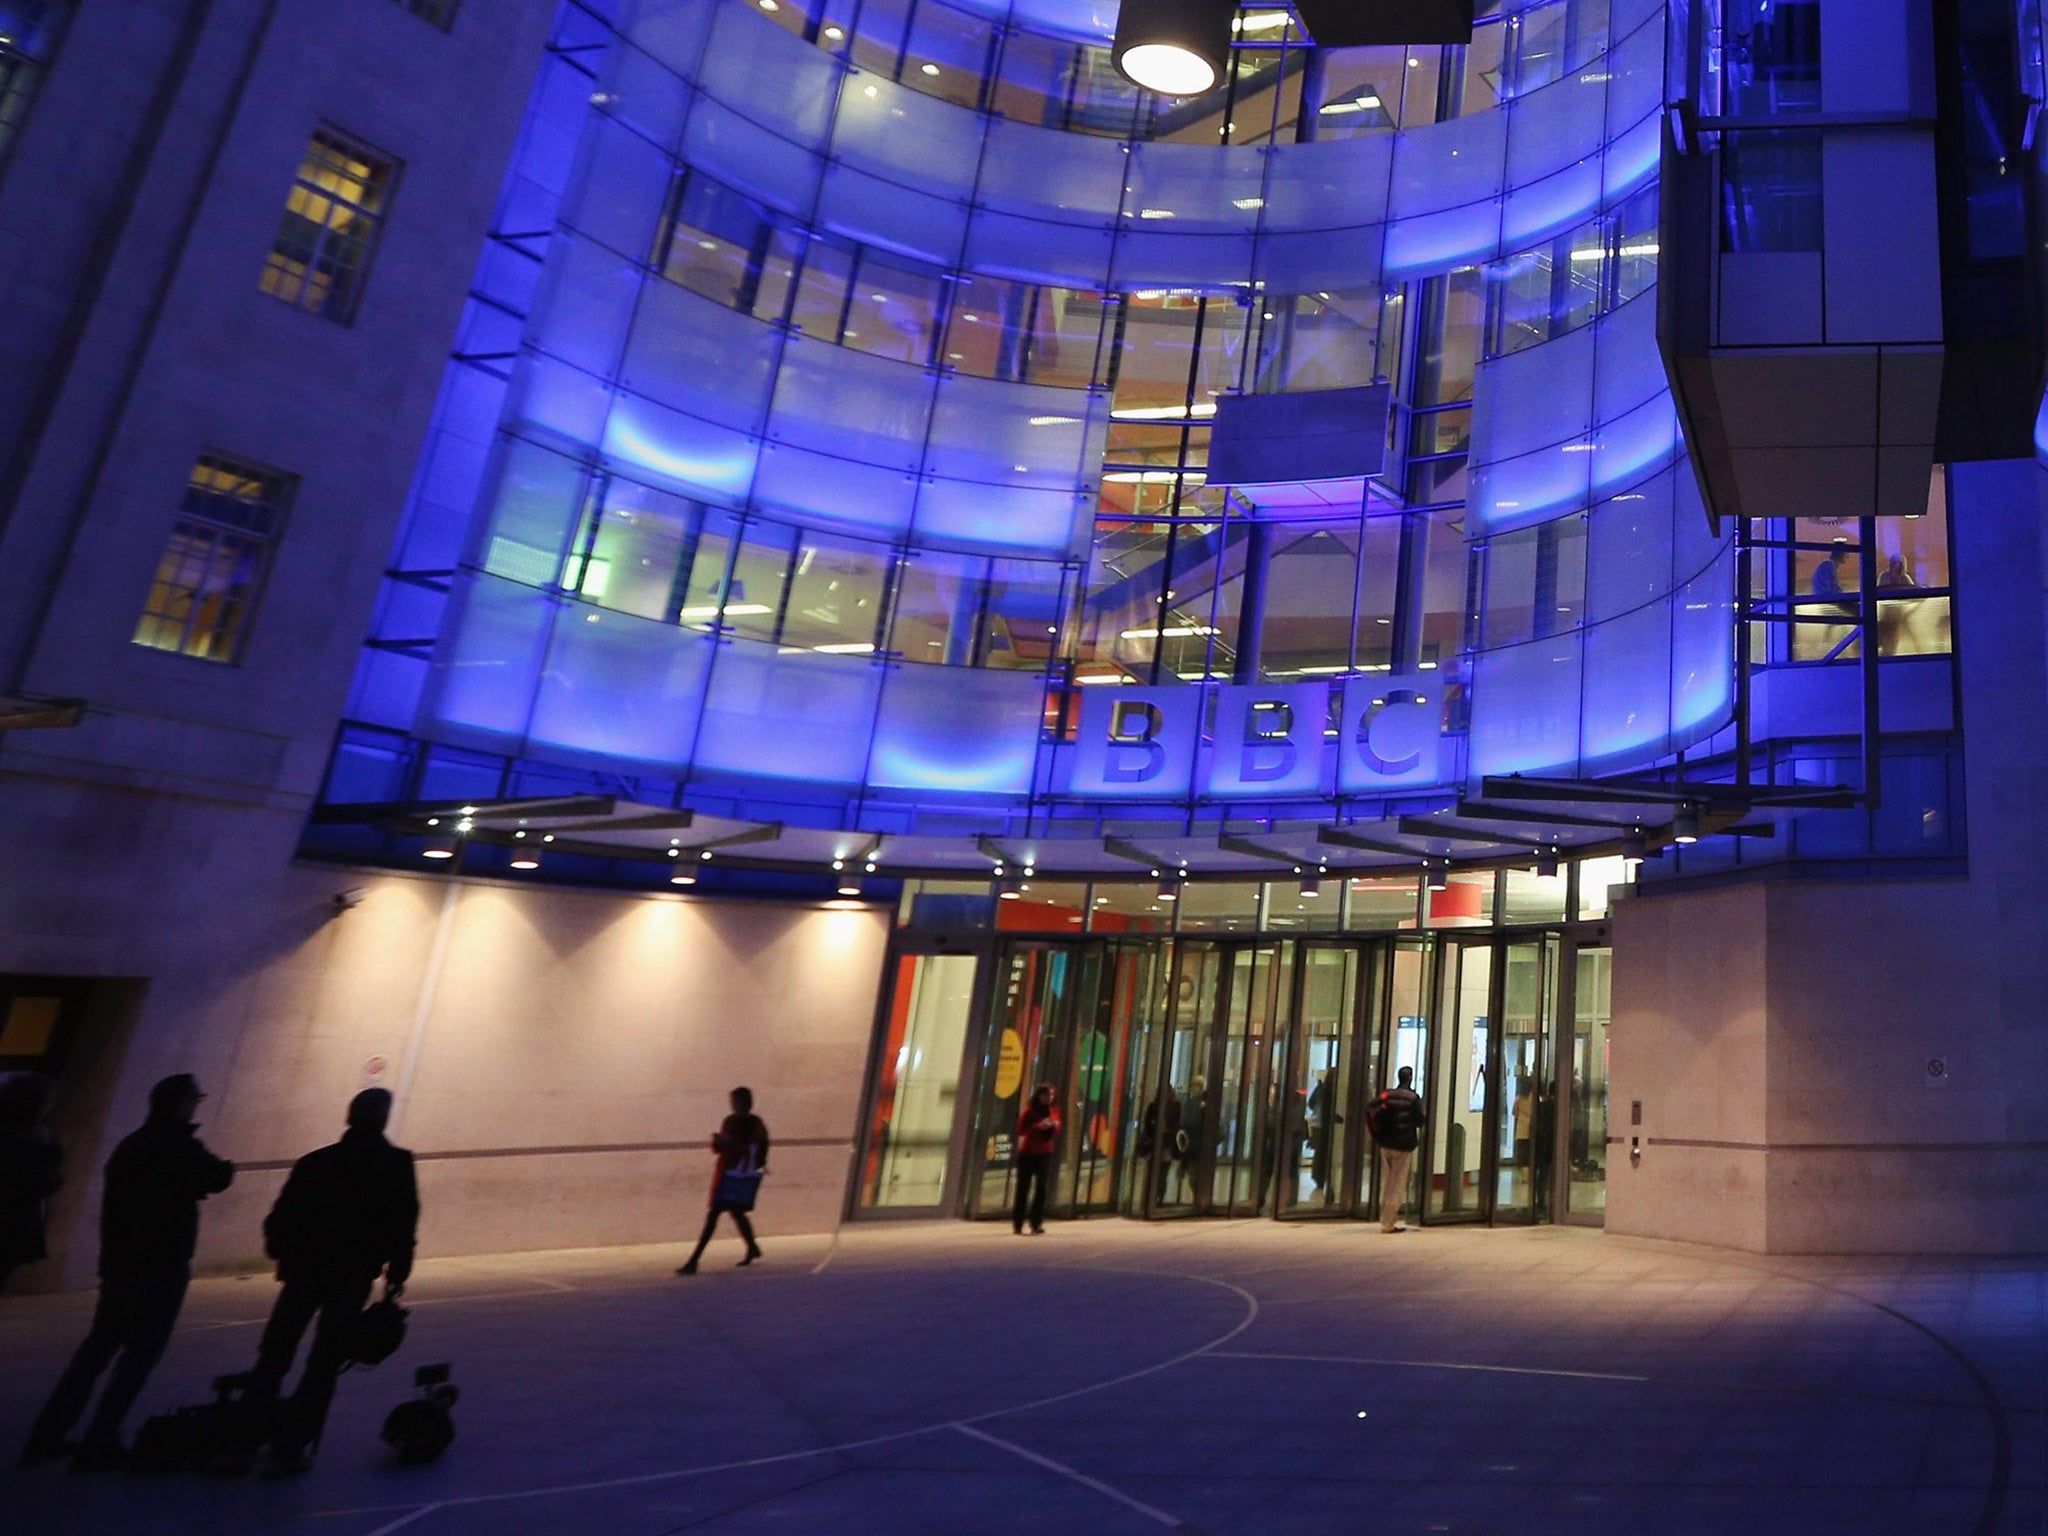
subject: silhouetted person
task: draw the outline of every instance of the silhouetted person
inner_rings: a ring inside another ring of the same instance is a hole
[[[387,1299],[401,1295],[413,1265],[419,1207],[413,1155],[385,1139],[393,1098],[386,1089],[366,1089],[349,1102],[342,1139],[305,1155],[296,1162],[264,1225],[266,1251],[276,1262],[281,1288],[260,1342],[250,1390],[259,1399],[277,1396],[308,1326],[318,1320],[299,1383],[279,1414],[266,1472],[283,1475],[305,1470],[324,1427],[338,1375],[350,1359],[351,1333],[381,1273]]]
[[[1322,1069],[1307,1102],[1308,1134],[1311,1157],[1311,1178],[1316,1190],[1323,1191],[1328,1183],[1328,1157],[1335,1144],[1335,1127],[1343,1123],[1344,1117],[1338,1111],[1333,1069]]]
[[[752,1112],[753,1097],[748,1087],[735,1087],[728,1096],[732,1111],[711,1140],[716,1160],[706,1220],[690,1258],[675,1271],[679,1275],[696,1275],[700,1258],[711,1239],[720,1214],[728,1212],[746,1244],[746,1253],[738,1267],[746,1267],[762,1256],[749,1218],[760,1179],[766,1173],[770,1146],[769,1133],[764,1121]]]
[[[204,1095],[193,1075],[182,1073],[161,1079],[150,1091],[150,1113],[144,1125],[121,1141],[106,1165],[101,1210],[100,1291],[90,1329],[36,1420],[21,1459],[25,1465],[57,1459],[71,1449],[67,1437],[85,1411],[99,1376],[114,1367],[72,1464],[81,1471],[118,1467],[126,1457],[120,1436],[123,1421],[167,1345],[186,1292],[197,1235],[199,1201],[230,1186],[235,1166],[213,1155],[197,1137],[193,1118]]]
[[[1809,588],[1815,597],[1840,598],[1844,595],[1842,576],[1849,552],[1845,541],[1836,541],[1827,558],[1814,569]]]
[[[1180,1129],[1180,1102],[1169,1088],[1162,1088],[1158,1098],[1147,1104],[1142,1115],[1135,1151],[1141,1160],[1148,1159],[1153,1170],[1154,1184],[1153,1198],[1155,1205],[1164,1202],[1169,1171],[1177,1158]]]
[[[1212,1166],[1208,1153],[1214,1149],[1204,1146],[1204,1139],[1208,1132],[1208,1091],[1205,1077],[1196,1075],[1181,1102],[1180,1124],[1183,1138],[1178,1148],[1182,1199],[1198,1207],[1207,1205],[1209,1192],[1206,1186]]]
[[[1367,1122],[1378,1148],[1381,1179],[1381,1229],[1385,1232],[1402,1232],[1408,1229],[1398,1218],[1408,1190],[1410,1166],[1425,1118],[1421,1097],[1412,1090],[1413,1069],[1405,1066],[1398,1070],[1396,1087],[1380,1092]]]
[[[48,1200],[61,1185],[63,1173],[61,1147],[45,1122],[53,1084],[49,1078],[37,1073],[17,1073],[0,1078],[0,1287],[4,1287],[15,1267],[45,1259]]]
[[[1023,1109],[1018,1122],[1013,1211],[1013,1231],[1021,1236],[1027,1224],[1034,1235],[1043,1235],[1045,1205],[1051,1166],[1057,1152],[1061,1125],[1057,1089],[1050,1083],[1040,1083]]]

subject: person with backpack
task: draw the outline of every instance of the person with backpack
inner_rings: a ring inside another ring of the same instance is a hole
[[[1412,1089],[1413,1068],[1402,1066],[1397,1073],[1397,1086],[1382,1091],[1376,1098],[1367,1124],[1378,1147],[1381,1182],[1381,1231],[1389,1233],[1408,1231],[1407,1225],[1398,1218],[1408,1191],[1411,1162],[1425,1119],[1421,1096]]]

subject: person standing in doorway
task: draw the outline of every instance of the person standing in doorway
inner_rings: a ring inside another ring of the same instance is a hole
[[[385,1138],[393,1100],[389,1091],[375,1087],[358,1093],[349,1103],[342,1139],[299,1158],[264,1224],[266,1253],[276,1261],[281,1288],[261,1339],[252,1388],[263,1401],[273,1400],[290,1370],[301,1339],[317,1314],[318,1322],[298,1385],[280,1414],[265,1470],[268,1476],[295,1475],[311,1468],[310,1452],[320,1439],[340,1371],[350,1362],[352,1329],[381,1273],[386,1299],[395,1301],[407,1284],[413,1263],[419,1207],[413,1155]]]
[[[749,1087],[732,1088],[729,1097],[731,1111],[711,1141],[716,1160],[707,1217],[690,1258],[674,1272],[680,1276],[696,1275],[700,1258],[713,1235],[720,1213],[729,1213],[746,1244],[746,1253],[738,1267],[747,1267],[762,1256],[748,1214],[753,1208],[761,1179],[767,1171],[770,1140],[765,1122],[752,1112],[753,1096]]]
[[[45,1259],[48,1201],[62,1183],[62,1149],[46,1122],[53,1084],[46,1075],[25,1072],[0,1076],[0,1287],[4,1287],[15,1267]]]
[[[1018,1122],[1012,1231],[1021,1236],[1028,1222],[1032,1235],[1043,1235],[1047,1186],[1060,1135],[1061,1117],[1057,1104],[1057,1089],[1050,1083],[1040,1083],[1023,1109]]]
[[[1368,1122],[1378,1148],[1381,1182],[1381,1231],[1391,1233],[1409,1230],[1398,1218],[1408,1191],[1410,1166],[1425,1120],[1422,1100],[1412,1087],[1413,1069],[1405,1066],[1398,1070],[1396,1086],[1379,1093]]]
[[[151,1089],[147,1122],[120,1142],[106,1165],[101,1212],[100,1291],[90,1328],[35,1422],[20,1460],[24,1466],[53,1461],[73,1449],[66,1437],[84,1413],[100,1375],[114,1367],[72,1464],[79,1471],[105,1470],[122,1466],[126,1453],[120,1437],[123,1421],[165,1350],[184,1299],[197,1238],[200,1201],[230,1186],[235,1165],[212,1154],[197,1137],[194,1117],[204,1095],[192,1074],[178,1073],[161,1080]]]

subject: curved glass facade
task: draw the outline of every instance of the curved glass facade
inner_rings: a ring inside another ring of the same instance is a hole
[[[1113,8],[1061,3],[950,7],[899,0],[627,0],[608,16],[566,7],[499,218],[352,710],[358,721],[525,761],[648,775],[730,813],[898,832],[1000,830],[1025,815],[1356,819],[1495,771],[1576,771],[1653,762],[1724,724],[1733,700],[1733,558],[1708,526],[1680,443],[1653,332],[1663,4],[1569,0],[1484,17],[1469,48],[1314,50],[1281,12],[1244,12],[1233,71],[1213,99],[1171,103],[1130,90],[1105,65]],[[1206,483],[1218,402],[1378,385],[1392,394],[1385,457],[1351,476],[1224,487]]]

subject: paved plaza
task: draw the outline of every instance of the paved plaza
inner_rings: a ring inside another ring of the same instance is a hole
[[[525,1536],[794,1533],[894,1536],[1269,1536],[1428,1532],[1593,1535],[2048,1532],[2048,1260],[1777,1260],[1560,1229],[1379,1232],[1371,1226],[1097,1221],[1018,1240],[1003,1226],[867,1226],[830,1240],[765,1238],[767,1261],[740,1272],[737,1241],[714,1245],[698,1278],[672,1277],[682,1246],[427,1260],[414,1278],[409,1344],[383,1368],[344,1376],[318,1466],[292,1482],[5,1471],[4,1530],[39,1535]],[[248,1365],[274,1286],[264,1276],[201,1280],[142,1410],[202,1399],[211,1376]],[[86,1322],[90,1295],[0,1300],[0,1432],[14,1445]],[[438,1465],[410,1470],[389,1462],[376,1430],[421,1363],[454,1362],[461,1438]]]

